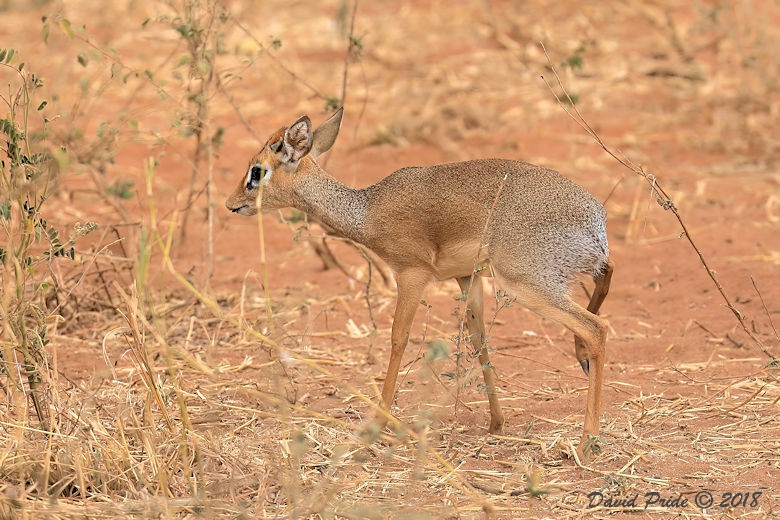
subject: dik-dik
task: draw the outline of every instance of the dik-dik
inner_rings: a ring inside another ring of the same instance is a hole
[[[319,167],[316,159],[331,148],[339,132],[343,111],[339,110],[315,130],[307,115],[273,133],[251,162],[237,189],[225,202],[230,211],[248,216],[256,214],[258,207],[269,210],[292,207],[312,215],[343,236],[368,247],[391,267],[397,278],[397,301],[392,328],[390,357],[382,392],[382,406],[389,411],[394,397],[398,372],[413,319],[425,287],[434,280],[456,279],[467,298],[467,328],[483,370],[491,416],[489,433],[501,432],[504,420],[495,387],[495,375],[484,340],[482,276],[493,276],[500,287],[533,312],[562,324],[575,334],[575,353],[589,380],[580,455],[589,435],[598,435],[607,321],[596,314],[608,291],[612,271],[607,240],[605,208],[584,189],[553,170],[513,160],[484,159],[422,167],[402,168],[367,189],[353,189],[343,184]],[[596,286],[587,309],[572,301],[569,284],[581,273],[593,276]],[[377,420],[384,425],[383,413]]]

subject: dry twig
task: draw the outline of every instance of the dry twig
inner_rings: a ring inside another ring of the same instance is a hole
[[[621,164],[643,178],[651,186],[651,193],[656,194],[656,200],[663,209],[672,212],[682,230],[682,233],[696,253],[702,265],[727,306],[738,321],[743,330],[767,357],[774,361],[775,357],[771,354],[763,343],[748,327],[743,315],[735,306],[727,295],[715,272],[709,265],[703,254],[694,241],[688,229],[672,199],[660,184],[656,176],[609,147],[589,124],[579,111],[562,82],[544,44],[540,42],[542,48],[548,61],[549,66],[555,77],[558,85],[562,90],[570,104],[571,110],[562,102],[559,96],[554,96],[561,108],[600,145],[603,150]],[[554,89],[543,75],[541,77],[550,91],[554,94]]]

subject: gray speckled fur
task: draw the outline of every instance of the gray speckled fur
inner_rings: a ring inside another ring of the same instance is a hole
[[[293,206],[309,214],[317,216],[323,223],[346,237],[359,242],[363,241],[363,225],[368,209],[368,198],[365,190],[358,190],[346,186],[330,176],[305,176],[294,187]]]
[[[497,274],[507,282],[544,288],[547,295],[561,297],[568,293],[567,285],[578,273],[595,274],[603,269],[609,255],[606,232],[606,213],[602,205],[584,189],[553,170],[517,161],[494,159],[401,169],[364,190],[368,206],[381,205],[381,211],[360,211],[361,215],[370,215],[361,227],[374,233],[363,231],[364,242],[392,264],[417,263],[417,258],[404,260],[403,256],[417,249],[405,244],[384,244],[384,237],[397,229],[404,229],[409,240],[432,246],[483,235],[486,220],[495,199],[495,207],[484,237],[487,257]],[[419,208],[428,208],[429,213],[420,218]],[[496,201],[505,174],[506,180]]]

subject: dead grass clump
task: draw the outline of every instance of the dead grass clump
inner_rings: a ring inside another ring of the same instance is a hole
[[[110,348],[111,377],[86,379],[75,385],[57,377],[52,384],[56,418],[48,432],[30,426],[23,413],[7,413],[0,442],[2,477],[0,507],[8,516],[65,518],[105,516],[148,517],[321,516],[375,518],[415,513],[437,517],[490,515],[572,517],[584,514],[590,491],[641,496],[650,490],[691,495],[702,487],[721,490],[761,488],[763,468],[780,466],[774,411],[780,392],[770,367],[740,377],[721,377],[718,372],[734,366],[750,368],[758,358],[710,360],[704,373],[702,363],[632,366],[640,374],[653,374],[642,385],[656,385],[657,390],[642,392],[616,382],[607,385],[616,394],[601,435],[603,451],[588,468],[576,466],[572,441],[579,434],[576,414],[547,413],[544,402],[572,399],[583,388],[579,377],[564,376],[555,386],[526,385],[525,379],[506,378],[501,386],[511,434],[488,438],[467,423],[475,412],[483,423],[484,402],[474,402],[464,391],[465,406],[453,420],[450,395],[435,378],[454,369],[452,354],[437,349],[437,359],[420,357],[405,368],[405,386],[435,390],[401,394],[397,416],[404,420],[393,432],[372,432],[364,427],[373,410],[359,390],[371,387],[371,374],[357,369],[353,351],[362,338],[318,336],[316,349],[293,338],[316,332],[305,316],[277,304],[276,315],[285,319],[284,363],[295,387],[308,389],[293,403],[272,353],[261,348],[251,334],[244,333],[236,316],[261,313],[266,305],[249,294],[243,305],[225,298],[216,330],[212,308],[173,306],[167,320],[193,324],[188,333],[157,336],[141,314],[130,320],[104,310],[112,334],[108,345],[125,343],[125,352]],[[526,345],[530,369],[551,370],[534,359],[549,346],[542,341]],[[340,382],[332,397],[320,389],[322,382]],[[212,370],[202,371],[191,359],[199,359]],[[53,336],[50,349],[58,349],[61,337]],[[493,353],[500,368],[504,350]],[[90,351],[95,347],[85,344],[70,349]],[[771,490],[765,490],[766,505],[772,504]],[[179,357],[168,354],[187,345]],[[696,516],[700,511],[690,506],[685,512]]]

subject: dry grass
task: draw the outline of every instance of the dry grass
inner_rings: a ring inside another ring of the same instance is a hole
[[[580,517],[590,491],[626,496],[655,490],[663,494],[692,496],[701,489],[763,490],[762,505],[778,500],[777,491],[766,487],[766,477],[780,465],[777,368],[760,369],[746,377],[718,377],[718,370],[727,365],[754,366],[758,358],[724,359],[673,366],[631,365],[630,371],[652,374],[653,381],[678,388],[681,395],[643,394],[633,385],[614,380],[608,385],[617,393],[601,433],[602,453],[586,467],[578,467],[571,458],[580,427],[576,418],[534,414],[524,435],[487,436],[451,421],[435,419],[452,409],[439,388],[433,402],[401,393],[398,416],[409,422],[390,434],[366,431],[365,417],[373,412],[356,387],[366,387],[366,376],[352,348],[314,349],[285,340],[285,370],[227,319],[239,319],[235,301],[218,321],[202,305],[187,305],[167,315],[166,343],[188,348],[183,356],[154,340],[151,328],[115,317],[107,335],[105,357],[112,369],[74,384],[60,377],[52,381],[52,402],[57,412],[50,434],[25,417],[25,402],[6,403],[2,460],[2,510],[6,516],[63,518],[86,517],[265,517],[269,516],[371,518],[425,511],[434,516],[480,516],[482,511],[513,511],[512,515]],[[506,406],[514,416],[514,405],[560,398],[585,390],[577,380],[567,380],[562,389],[509,383],[503,388]],[[406,378],[435,388],[423,359],[416,360]],[[321,395],[298,396],[297,404],[288,399],[300,387],[324,387]],[[263,302],[243,303],[245,314],[263,314]],[[681,473],[672,475],[660,469],[671,456]],[[303,333],[293,321],[284,331],[291,338]],[[94,355],[94,347],[67,346],[69,350]],[[754,508],[732,511],[732,515],[755,514]],[[412,405],[429,409],[428,413],[404,409]],[[701,516],[694,507],[684,509],[689,516]],[[466,405],[484,407],[483,398]],[[68,344],[68,338],[53,338],[53,342]],[[450,368],[445,360],[436,372]],[[317,402],[324,396],[332,397],[323,405]]]

